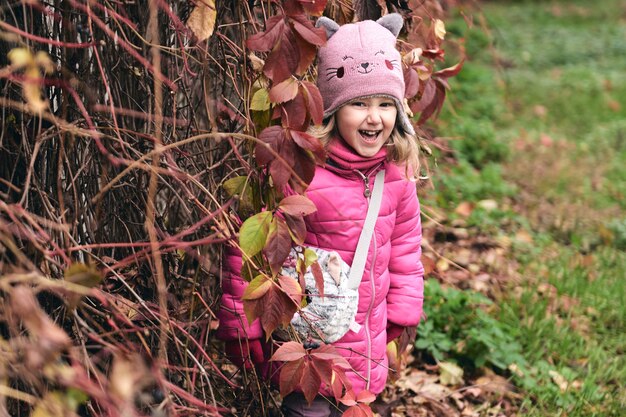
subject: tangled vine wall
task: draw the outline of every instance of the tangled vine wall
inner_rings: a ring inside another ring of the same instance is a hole
[[[421,47],[419,55],[411,44],[404,42],[405,76],[412,92],[408,102],[422,124],[442,107],[447,81],[461,66],[436,71],[434,63],[444,55],[435,21],[441,5],[434,1],[384,2],[353,1],[188,1],[12,0],[0,6],[0,293],[0,416],[41,415],[219,415],[235,410],[237,415],[265,411],[273,401],[254,374],[240,374],[228,366],[212,334],[218,324],[214,314],[219,297],[220,247],[239,233],[235,213],[245,217],[277,205],[267,181],[299,184],[303,191],[316,158],[323,158],[323,150],[303,136],[310,121],[319,122],[319,94],[314,84],[314,49],[325,41],[313,27],[311,16],[324,13],[341,22],[397,10],[409,20],[408,40]],[[290,143],[289,155],[278,148],[259,160],[259,146],[277,139]],[[295,170],[287,172],[280,160],[295,157]],[[272,55],[276,45],[290,41],[295,47]],[[278,37],[267,38],[268,28],[282,25]],[[264,257],[270,270],[278,260]],[[254,186],[242,189],[241,177]]]

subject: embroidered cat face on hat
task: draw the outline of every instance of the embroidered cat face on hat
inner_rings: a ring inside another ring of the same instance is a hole
[[[403,25],[403,18],[398,14],[389,14],[376,21],[369,20],[340,26],[332,20],[325,17],[319,18],[315,26],[325,28],[328,39],[327,44],[318,50],[318,86],[324,102],[324,118],[328,117],[335,113],[341,106],[354,99],[362,97],[383,96],[393,99],[398,111],[398,124],[406,133],[415,134],[404,110],[403,104],[405,85],[401,65],[401,57],[395,46],[397,37]]]

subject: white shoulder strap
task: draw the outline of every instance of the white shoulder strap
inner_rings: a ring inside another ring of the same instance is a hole
[[[363,275],[368,252],[382,200],[384,184],[385,170],[380,170],[375,177],[374,185],[365,221],[358,242],[348,281],[348,287],[352,289],[357,289],[361,282]]]

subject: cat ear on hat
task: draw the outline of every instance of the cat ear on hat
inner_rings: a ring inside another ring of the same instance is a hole
[[[384,16],[377,20],[376,22],[387,29],[397,38],[403,26],[403,19],[401,15],[397,13],[392,13]]]
[[[329,18],[322,16],[316,22],[315,26],[318,28],[322,27],[326,31],[327,39],[330,39],[337,31],[340,27],[336,22]]]

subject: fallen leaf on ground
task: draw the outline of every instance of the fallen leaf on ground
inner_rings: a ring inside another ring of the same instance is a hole
[[[457,365],[451,362],[439,362],[440,374],[440,382],[445,385],[458,385],[463,384],[463,369]]]

